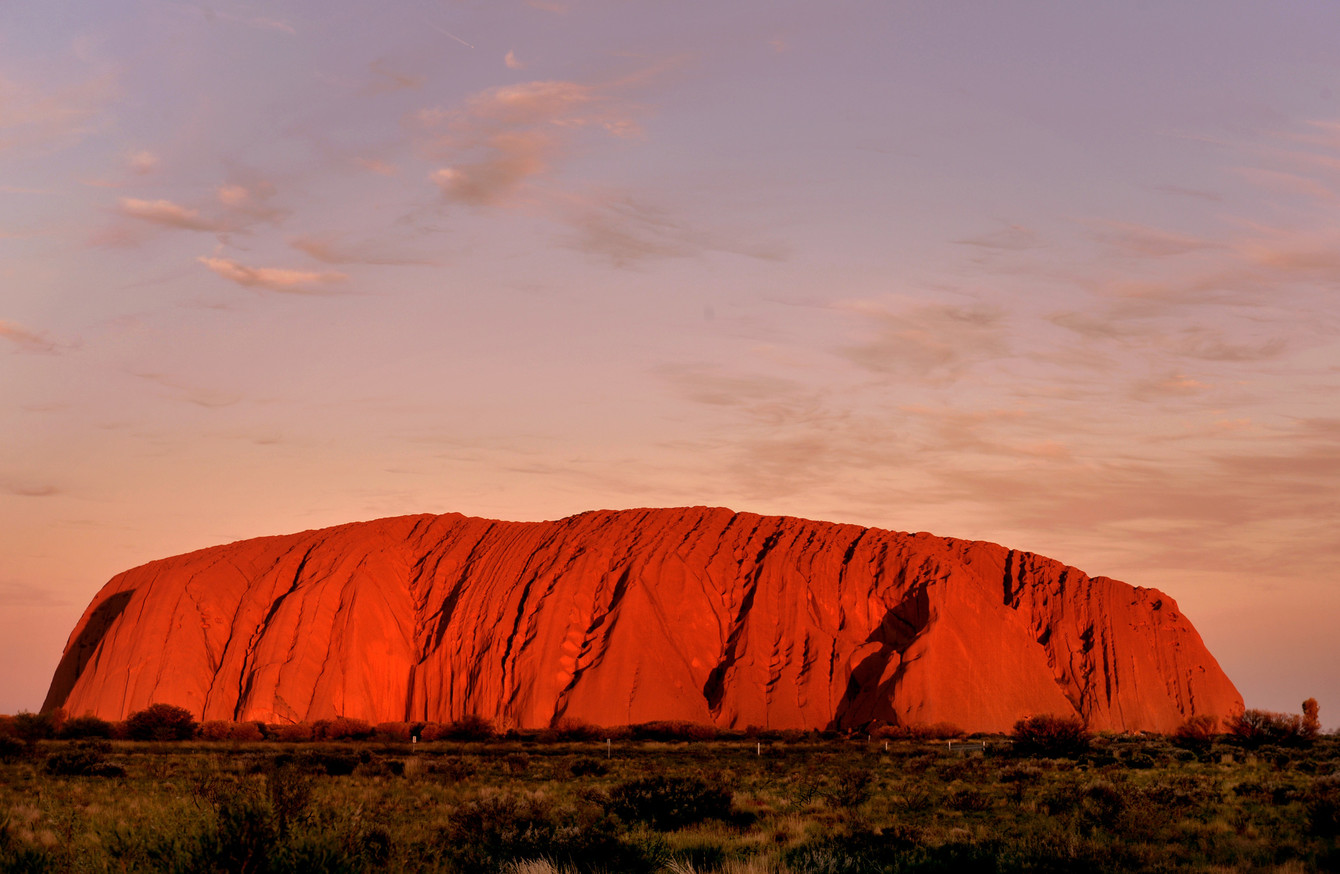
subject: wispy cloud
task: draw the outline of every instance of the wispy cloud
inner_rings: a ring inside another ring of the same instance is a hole
[[[197,259],[204,266],[221,277],[246,287],[261,288],[283,293],[316,295],[333,293],[330,286],[344,283],[348,278],[345,274],[331,271],[321,272],[281,268],[250,267],[228,258],[202,256]]]
[[[124,197],[119,200],[118,211],[121,215],[160,226],[186,230],[214,232],[225,230],[227,226],[219,220],[203,217],[198,210],[191,209],[165,199],[151,200]]]
[[[160,163],[160,156],[148,150],[140,150],[126,156],[126,163],[129,170],[136,175],[145,175],[155,170]]]
[[[102,122],[101,114],[116,92],[115,80],[109,75],[102,75],[75,84],[48,90],[0,76],[0,153],[10,150],[55,149],[72,145],[99,128]]]
[[[44,334],[30,329],[16,323],[0,320],[0,337],[10,342],[23,351],[49,354],[58,351],[59,345]]]
[[[1015,223],[1004,228],[984,234],[958,240],[958,244],[987,249],[1008,250],[1020,251],[1035,248],[1042,244],[1040,235],[1034,230]]]
[[[1134,256],[1155,258],[1178,255],[1218,247],[1218,243],[1191,235],[1181,234],[1135,223],[1107,221],[1092,222],[1095,237],[1101,242],[1119,251]]]
[[[334,264],[409,265],[439,264],[435,259],[396,252],[391,246],[369,241],[350,241],[338,235],[306,235],[290,239],[289,244],[294,248],[323,263]]]
[[[373,78],[372,84],[363,92],[369,95],[374,95],[403,90],[412,90],[421,88],[425,81],[424,77],[403,72],[392,69],[383,61],[379,59],[368,65]]]
[[[56,496],[62,493],[60,489],[52,484],[30,480],[0,479],[0,491],[14,496],[39,498]]]
[[[237,392],[189,385],[167,375],[153,372],[136,372],[135,376],[170,390],[174,398],[196,406],[213,409],[232,406],[242,401],[243,396]]]
[[[49,590],[28,584],[12,582],[0,582],[0,604],[7,607],[60,606],[69,604],[67,599],[58,597]]]
[[[862,315],[874,336],[864,342],[843,348],[841,355],[867,370],[883,373],[905,373],[936,380],[956,380],[975,362],[1008,354],[1008,345],[1004,314],[998,309],[981,304],[917,303],[894,307],[875,301],[852,301],[842,305],[843,309]]]
[[[461,110],[424,109],[415,116],[412,123],[429,138],[425,146],[431,154],[451,162],[430,174],[447,200],[475,206],[497,205],[513,198],[527,181],[553,172],[555,161],[571,146],[579,131],[596,128],[617,136],[629,136],[638,132],[633,109],[600,88],[575,82],[547,80],[493,88],[472,96]]]
[[[239,25],[255,29],[277,32],[292,35],[296,35],[296,29],[285,20],[267,16],[258,16],[222,9],[214,5],[202,5],[183,3],[171,3],[170,5],[183,10],[192,10],[197,13],[206,21],[212,24],[220,22]]]
[[[513,50],[509,50],[505,55],[504,60],[505,66],[510,69],[517,70],[525,69],[526,65],[518,58]]]
[[[574,229],[566,242],[578,249],[607,258],[616,266],[624,267],[647,259],[695,256],[710,251],[726,252],[764,260],[779,261],[785,259],[787,252],[781,244],[749,243],[739,239],[739,235],[695,227],[677,218],[668,211],[623,194],[569,198],[566,222]]]

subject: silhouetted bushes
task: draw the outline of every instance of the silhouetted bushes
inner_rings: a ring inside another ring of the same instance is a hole
[[[872,736],[877,739],[940,740],[947,740],[961,737],[965,734],[960,727],[952,723],[944,722],[935,723],[914,723],[906,725],[895,725],[883,726],[873,731]]]
[[[1043,714],[1022,719],[1016,722],[1010,735],[1014,752],[1023,755],[1058,757],[1079,755],[1090,747],[1091,736],[1078,716],[1062,716]]]
[[[681,721],[655,721],[628,726],[629,735],[633,740],[654,741],[705,741],[714,739],[717,735],[715,727],[711,725]]]
[[[111,751],[111,745],[105,741],[85,741],[66,749],[57,751],[47,758],[44,768],[46,773],[55,776],[76,776],[121,777],[125,775],[124,768],[105,761],[105,755]]]
[[[195,736],[197,725],[191,712],[183,708],[168,704],[158,703],[151,705],[144,710],[133,713],[125,720],[124,729],[127,737],[132,740],[149,741],[172,741],[189,740]]]
[[[607,804],[608,811],[628,822],[642,822],[658,830],[673,830],[710,819],[727,819],[731,814],[732,793],[724,787],[711,785],[696,777],[655,776],[622,783],[611,790]]]
[[[1318,726],[1315,699],[1310,699],[1304,704],[1305,710],[1311,705],[1311,720],[1305,715],[1285,714],[1256,709],[1248,709],[1242,714],[1229,720],[1224,728],[1228,740],[1248,749],[1257,749],[1268,745],[1297,746],[1311,743],[1317,734]]]
[[[436,723],[427,723],[422,730],[421,739],[425,741],[438,741],[445,740],[462,742],[485,741],[495,738],[496,733],[493,723],[482,716],[472,715],[448,724]]]
[[[570,772],[574,777],[595,776],[602,776],[608,773],[609,768],[606,762],[590,757],[582,757],[574,760],[569,767]]]
[[[522,860],[547,859],[559,866],[574,866],[584,871],[597,870],[634,872],[648,868],[646,855],[637,846],[620,840],[619,824],[592,805],[559,807],[541,797],[504,794],[474,798],[460,807],[439,835],[439,846],[444,856],[460,871],[481,872],[499,871],[507,863]]]
[[[43,713],[34,713],[26,711],[22,711],[12,717],[8,731],[21,740],[28,742],[55,738],[64,720],[64,715],[62,711],[57,710]]]
[[[66,719],[58,731],[58,736],[62,739],[72,740],[85,739],[105,739],[113,737],[114,725],[109,722],[91,714]]]

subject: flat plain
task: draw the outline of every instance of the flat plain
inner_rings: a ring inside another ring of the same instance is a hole
[[[1221,740],[1189,749],[1161,737],[1098,736],[1086,749],[1058,757],[1021,754],[1004,738],[985,738],[985,750],[956,751],[945,741],[798,734],[709,740],[549,740],[533,735],[472,742],[160,742],[44,740],[9,750],[0,767],[0,871],[116,871],[641,872],[707,872],[1104,871],[1297,872],[1340,869],[1340,739],[1324,734],[1305,746],[1247,748]]]

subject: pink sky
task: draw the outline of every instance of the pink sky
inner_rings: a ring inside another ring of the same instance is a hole
[[[115,572],[164,556],[242,538],[423,511],[541,520],[596,508],[703,504],[995,541],[1173,595],[1252,706],[1291,711],[1315,695],[1326,725],[1340,724],[1340,673],[1331,643],[1340,613],[1340,200],[1340,5],[1187,3],[1170,8],[1124,4],[812,3],[443,2],[103,3],[22,0],[0,6],[0,578],[0,712],[37,709],[74,621]]]

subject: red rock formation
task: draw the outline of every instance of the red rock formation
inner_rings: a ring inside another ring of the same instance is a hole
[[[509,523],[453,515],[401,517],[234,543],[159,561],[119,574],[96,596],[71,636],[44,706],[117,719],[157,701],[185,707],[204,720],[307,721],[344,715],[374,721],[455,719],[477,713],[505,726],[538,727],[568,718],[603,726],[680,719],[726,727],[814,728],[947,721],[969,730],[1007,730],[1021,715],[1079,712],[1091,728],[1169,731],[1190,715],[1241,713],[1243,701],[1171,598],[993,544],[703,508],[589,512],[552,523]]]

